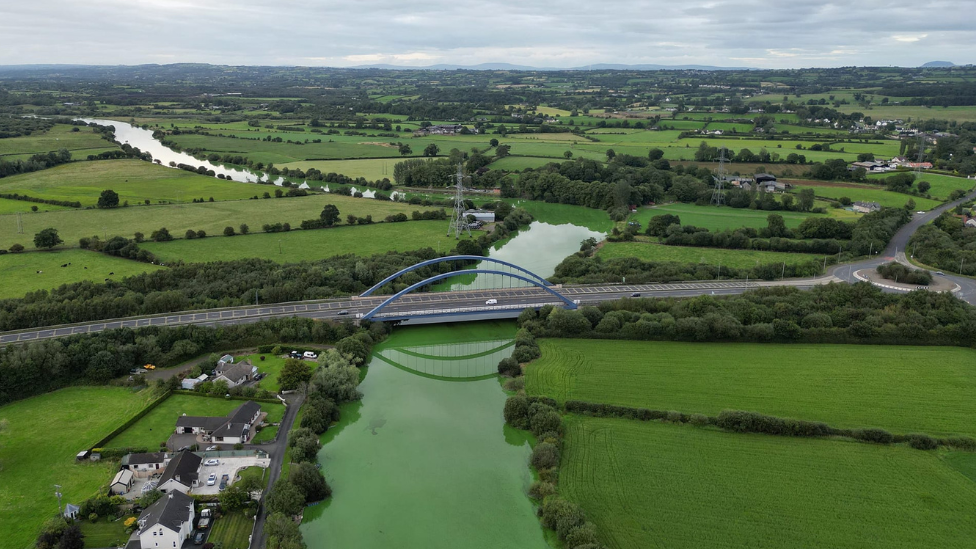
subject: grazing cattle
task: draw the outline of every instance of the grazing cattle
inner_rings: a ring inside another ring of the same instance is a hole
[[[61,266],[62,268],[67,267],[67,264],[62,264]]]
[[[109,275],[114,275],[114,272],[110,272]]]

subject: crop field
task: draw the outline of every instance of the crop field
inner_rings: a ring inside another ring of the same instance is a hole
[[[225,226],[232,226],[237,230],[240,224],[248,224],[251,232],[258,232],[265,223],[287,222],[297,228],[302,220],[318,218],[325,204],[337,205],[344,223],[347,213],[362,217],[370,215],[378,221],[391,214],[404,213],[409,216],[413,211],[430,209],[403,203],[351,197],[334,194],[318,194],[305,197],[231,201],[192,204],[137,206],[109,209],[75,210],[22,215],[24,234],[17,234],[17,215],[0,215],[0,248],[8,248],[16,242],[31,247],[34,235],[47,227],[55,227],[68,246],[76,246],[80,238],[98,235],[101,239],[119,235],[131,238],[135,232],[141,232],[148,238],[153,231],[165,226],[175,238],[182,238],[187,229],[204,230],[208,236],[222,235]],[[262,185],[253,185],[253,193],[273,192],[277,187]]]
[[[261,196],[265,189],[252,184],[227,181],[162,166],[136,159],[122,159],[71,163],[40,171],[0,179],[0,192],[26,194],[33,197],[56,200],[79,201],[85,206],[95,206],[102,190],[111,189],[120,194],[120,203],[142,204],[144,200],[176,202],[190,202],[194,199],[237,200]],[[38,204],[41,209],[48,209],[48,205]]]
[[[918,210],[929,210],[938,206],[941,202],[933,200],[895,192],[887,191],[880,187],[858,186],[851,184],[844,184],[844,186],[830,185],[815,185],[806,181],[801,185],[795,185],[794,189],[796,193],[805,188],[812,188],[817,196],[830,199],[838,199],[842,197],[847,197],[854,201],[867,201],[876,202],[885,207],[903,207],[909,199],[913,200]]]
[[[950,347],[743,344],[615,341],[555,339],[541,341],[542,357],[527,367],[526,390],[531,394],[550,396],[560,401],[573,399],[655,409],[714,415],[725,409],[749,410],[777,416],[824,422],[840,428],[880,427],[901,434],[920,432],[936,435],[976,435],[976,426],[971,419],[976,413],[976,371],[971,366],[976,350]]]
[[[0,408],[0,418],[9,421],[8,429],[0,434],[0,520],[4,535],[0,537],[0,549],[20,549],[31,547],[44,521],[56,511],[56,500],[53,495],[53,484],[61,484],[65,503],[78,503],[94,495],[109,483],[119,465],[110,461],[75,463],[75,455],[98,441],[102,436],[121,425],[147,403],[149,395],[120,388],[98,387],[73,387],[5,405]]]
[[[871,548],[961,547],[970,545],[976,534],[976,522],[969,519],[976,511],[976,484],[942,462],[937,454],[897,446],[727,433],[694,427],[651,422],[569,416],[565,420],[567,431],[559,477],[560,493],[583,507],[605,545],[617,549],[633,549],[664,546],[671,548],[732,547],[790,548],[794,547]]]
[[[960,190],[969,191],[976,185],[976,181],[962,177],[957,177],[945,175],[928,173],[923,173],[917,181],[927,181],[931,186],[929,193],[932,197],[943,200],[947,200],[950,193],[955,190]],[[870,179],[881,179],[888,177],[894,174],[888,173],[886,174],[872,174],[867,177]]]
[[[280,165],[277,167],[292,169],[296,168],[306,171],[311,168],[315,168],[325,174],[333,173],[342,174],[354,178],[363,177],[370,181],[376,181],[386,178],[393,182],[393,173],[395,164],[403,160],[399,158],[383,158],[381,159],[346,160],[320,161],[308,161],[292,162]]]
[[[0,198],[0,215],[16,213],[28,213],[32,212],[32,207],[37,207],[39,212],[52,211],[60,211],[72,208],[67,207],[26,201]],[[2,186],[0,186],[0,192],[4,192]]]
[[[752,250],[745,250],[675,246],[638,241],[630,242],[607,242],[598,250],[598,256],[604,259],[619,257],[635,257],[645,261],[670,262],[717,265],[735,268],[748,268],[763,264],[791,264],[823,260],[824,255]]]
[[[261,258],[285,263],[318,260],[346,254],[369,255],[391,251],[407,251],[428,247],[445,252],[457,245],[454,238],[445,237],[449,221],[410,221],[402,223],[380,223],[363,226],[339,226],[335,228],[303,231],[297,230],[280,233],[255,233],[245,236],[226,237],[220,236],[205,239],[183,240],[161,243],[145,243],[142,247],[154,253],[166,263],[180,259],[188,263],[249,258]],[[473,231],[475,237],[480,233]]]
[[[245,402],[240,400],[227,400],[223,398],[176,394],[171,396],[130,427],[108,442],[105,447],[119,448],[130,447],[147,447],[152,451],[165,442],[174,431],[177,419],[182,415],[193,416],[224,416]],[[267,403],[260,403],[262,410],[268,413],[268,422],[280,421],[284,413],[283,406]]]
[[[759,229],[768,226],[768,216],[774,214],[782,216],[787,227],[796,228],[805,218],[824,214],[814,214],[795,212],[753,210],[746,208],[736,208],[708,206],[699,206],[692,204],[673,203],[651,207],[643,207],[630,217],[628,221],[637,221],[641,223],[642,229],[646,229],[648,222],[652,217],[667,214],[678,215],[683,226],[694,226],[716,231],[746,227]]]
[[[157,265],[149,264],[79,249],[70,249],[57,251],[42,251],[0,255],[0,278],[3,282],[0,286],[0,299],[22,297],[27,293],[39,290],[50,290],[66,284],[88,280],[102,283],[105,279],[120,280],[125,277],[165,268]],[[60,266],[70,263],[66,268]]]
[[[37,153],[46,153],[64,148],[70,151],[74,160],[84,160],[90,154],[97,154],[104,151],[119,149],[115,145],[105,140],[88,128],[80,127],[78,132],[71,131],[75,126],[57,124],[46,132],[36,132],[31,136],[0,139],[0,159],[9,160],[20,158],[25,158]]]

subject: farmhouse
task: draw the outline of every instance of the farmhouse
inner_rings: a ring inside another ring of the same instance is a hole
[[[463,125],[457,124],[448,124],[444,125],[432,125],[414,132],[414,136],[437,135],[454,135],[462,133],[465,128]]]
[[[252,401],[247,401],[231,412],[227,417],[182,416],[176,421],[176,434],[186,434],[190,433],[202,435],[205,440],[209,439],[215,442],[232,443],[230,444],[245,443],[251,438],[251,428],[256,422],[261,413],[260,405]]]
[[[111,483],[109,488],[111,493],[117,495],[121,495],[127,493],[131,490],[133,482],[133,472],[128,469],[120,469],[116,474]]]
[[[169,461],[169,456],[164,452],[157,452],[153,453],[144,453],[128,454],[121,459],[121,468],[130,471],[137,478],[143,478],[151,476],[163,470]]]
[[[853,211],[860,213],[868,213],[881,210],[880,204],[876,202],[870,202],[858,201],[853,204]]]
[[[214,382],[222,380],[226,382],[230,389],[252,379],[257,372],[257,367],[246,360],[237,364],[231,363],[218,363],[215,369],[215,373]]]
[[[190,537],[195,516],[194,501],[191,497],[174,490],[145,509],[138,519],[138,537],[142,549],[154,549],[159,548],[170,549],[182,547],[184,541]]]
[[[198,484],[198,471],[202,461],[201,457],[191,452],[185,451],[178,453],[167,465],[158,483],[158,489],[164,493],[170,493],[176,491],[181,492],[185,494]]]

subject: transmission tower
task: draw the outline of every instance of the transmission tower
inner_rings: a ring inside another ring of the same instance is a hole
[[[926,143],[926,138],[924,133],[919,133],[919,143],[918,148],[919,148],[917,157],[914,178],[917,182],[921,177],[921,164],[924,159],[924,150]]]
[[[463,196],[463,181],[462,164],[459,162],[456,177],[456,186],[453,216],[449,226],[447,236],[451,236],[452,231],[457,241],[463,231],[467,231],[469,237],[471,237],[471,232],[465,217],[466,208]]]
[[[712,205],[720,206],[724,204],[724,200],[723,187],[726,176],[725,171],[725,157],[726,149],[724,146],[721,148],[720,163],[718,174],[715,178],[716,182],[711,201]]]

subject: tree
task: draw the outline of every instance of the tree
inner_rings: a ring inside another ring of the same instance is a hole
[[[185,238],[188,239],[195,239],[197,235],[196,236],[196,231],[192,230],[193,229],[188,229],[185,234]]]
[[[296,486],[288,480],[279,480],[274,486],[268,495],[266,500],[268,509],[272,512],[282,513],[287,516],[294,516],[300,513],[304,507],[305,501],[303,492]]]
[[[921,193],[926,193],[930,190],[931,186],[930,182],[924,181],[920,181],[917,185],[918,191]]]
[[[412,154],[412,150],[409,144],[400,144],[398,150],[402,157],[410,154]]]
[[[324,222],[326,226],[332,226],[339,222],[340,216],[341,215],[339,210],[334,204],[326,204],[320,214],[320,219]]]
[[[505,144],[497,145],[495,153],[498,158],[502,158],[508,156],[510,153],[510,146]]]
[[[805,212],[810,211],[813,207],[815,199],[814,189],[806,188],[808,189],[803,189],[799,192],[798,209]]]
[[[283,390],[295,390],[307,383],[311,380],[312,373],[305,361],[300,359],[288,358],[285,362],[278,376],[280,389]]]
[[[247,224],[241,224],[239,227],[239,232],[243,235],[247,235],[249,232],[249,228]]]
[[[781,215],[775,214],[771,214],[767,216],[767,226],[768,236],[773,237],[783,237],[788,234],[788,230],[786,227],[784,219]]]
[[[45,248],[49,249],[59,244],[63,243],[63,240],[59,237],[57,229],[52,228],[47,228],[34,235],[34,244],[36,248]]]
[[[499,143],[499,142],[496,138],[492,138],[489,142],[490,147],[497,147]]]
[[[663,149],[657,148],[651,148],[648,153],[648,159],[652,161],[660,160],[664,155]]]
[[[152,232],[149,238],[155,242],[171,241],[173,238],[167,229],[164,227],[159,229]]]
[[[9,249],[10,253],[20,253],[24,251],[24,246],[18,243],[14,243],[16,244],[11,245]]]
[[[219,501],[223,510],[230,512],[244,508],[251,499],[250,493],[236,482],[219,494]]]
[[[915,210],[916,206],[916,204],[914,200],[910,198],[909,198],[905,205],[905,209],[909,211]]]
[[[271,513],[268,517],[264,527],[267,534],[267,545],[268,549],[305,549],[306,546],[304,542],[298,525],[295,521],[281,513]]]
[[[318,468],[313,463],[300,463],[291,467],[288,480],[303,493],[305,504],[323,500],[331,496],[332,492],[331,488]]]
[[[223,231],[224,236],[235,236],[236,233],[234,228],[231,226],[227,226]]]
[[[564,151],[563,156],[568,160],[572,158],[574,156],[573,155],[572,151],[568,150],[566,151]]]
[[[432,157],[436,156],[439,152],[439,147],[435,143],[431,143],[424,148],[423,155],[426,157]]]
[[[97,204],[97,208],[114,208],[118,206],[120,201],[119,195],[111,189],[102,191],[98,199]]]
[[[616,152],[611,148],[606,151],[606,157],[608,161],[612,161],[615,157],[616,156]]]
[[[77,524],[66,527],[58,544],[57,549],[84,549],[85,545],[84,540],[84,536],[79,526]]]

